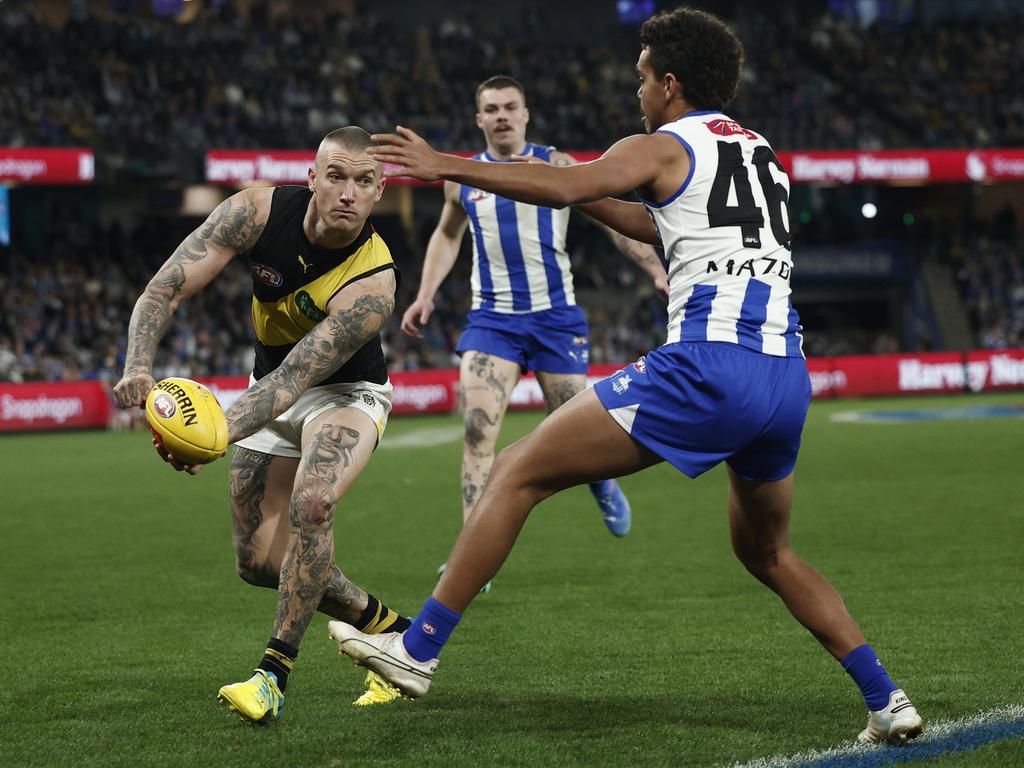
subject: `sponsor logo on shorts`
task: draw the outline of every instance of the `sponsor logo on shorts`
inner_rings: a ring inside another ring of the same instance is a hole
[[[641,373],[646,373],[646,366],[645,357],[641,357],[632,365],[636,370]]]
[[[432,635],[436,635],[436,630],[431,623],[423,622],[422,625],[422,630],[427,634]]]
[[[376,407],[377,403],[376,399],[370,394],[365,392],[361,394],[361,398],[365,404],[372,408],[372,407]]]
[[[627,391],[632,380],[628,374],[623,374],[612,381],[612,389],[618,394],[623,394]]]
[[[588,337],[584,335],[585,336],[574,336],[573,343],[574,345],[579,346],[588,344]]]
[[[171,417],[175,414],[177,407],[174,399],[171,395],[164,393],[160,393],[154,398],[153,405],[154,409],[161,418],[167,419]]]
[[[255,262],[252,266],[253,271],[257,279],[264,284],[273,287],[279,287],[283,285],[283,277],[278,271],[266,265]]]

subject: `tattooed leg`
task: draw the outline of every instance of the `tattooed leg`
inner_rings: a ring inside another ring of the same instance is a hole
[[[464,445],[461,481],[464,523],[468,519],[487,481],[494,460],[497,438],[511,392],[519,378],[520,370],[517,363],[481,352],[467,351],[462,358],[460,370],[460,390],[464,419]]]
[[[277,457],[243,448],[235,448],[231,457],[230,490],[233,515],[233,534],[237,573],[248,584],[278,590],[281,565],[288,542],[289,529],[287,509],[295,480],[299,459]],[[319,611],[339,620],[352,621],[359,618],[367,603],[367,593],[345,577],[335,564],[331,570],[327,589],[318,607]]]
[[[376,428],[367,415],[354,409],[343,408],[328,412],[307,425],[303,433],[303,450],[288,511],[289,537],[280,572],[277,607],[273,636],[297,648],[335,573],[334,556],[333,518],[336,505],[366,465],[376,443]],[[347,600],[350,606],[360,597],[354,593]],[[366,594],[359,589],[364,603]]]
[[[278,457],[236,446],[233,452],[230,471],[230,495],[233,517],[233,540],[238,574],[244,581],[255,586],[277,589],[282,550],[281,532],[287,517],[286,511],[298,463],[297,459]]]
[[[586,385],[586,377],[582,374],[561,374],[542,372],[538,371],[536,375],[544,397],[546,409],[550,413],[584,390]]]

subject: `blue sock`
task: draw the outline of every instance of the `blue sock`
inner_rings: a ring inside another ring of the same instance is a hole
[[[898,688],[890,678],[870,645],[864,644],[850,652],[841,662],[844,669],[851,676],[862,692],[867,707],[873,711],[880,711],[888,705],[890,693]]]
[[[611,479],[589,484],[589,488],[592,494],[596,497],[611,495],[614,489],[615,481]]]
[[[461,615],[451,610],[430,596],[403,636],[403,643],[409,655],[418,661],[427,661],[438,657],[445,643],[461,619]]]

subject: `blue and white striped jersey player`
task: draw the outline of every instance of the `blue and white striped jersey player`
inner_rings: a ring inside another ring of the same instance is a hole
[[[902,690],[893,683],[833,586],[793,551],[788,536],[795,466],[810,395],[807,367],[801,351],[798,318],[790,303],[791,255],[787,208],[789,180],[766,139],[721,112],[735,95],[743,54],[741,42],[723,21],[707,13],[683,7],[656,14],[641,27],[638,95],[647,133],[622,139],[595,162],[563,168],[534,164],[500,166],[439,154],[406,128],[391,136],[375,136],[374,157],[400,166],[397,172],[425,179],[444,178],[538,205],[563,206],[591,203],[584,210],[626,235],[651,243],[661,242],[669,259],[670,302],[668,343],[577,396],[498,456],[489,482],[449,556],[448,568],[410,627],[401,635],[371,637],[336,621],[329,625],[342,650],[415,696],[427,692],[441,648],[478,590],[502,565],[532,507],[555,492],[591,479],[627,475],[665,460],[691,477],[725,461],[729,477],[728,510],[733,549],[747,570],[781,598],[790,612],[842,665],[860,688],[869,712],[861,742],[903,742],[923,732],[922,720]],[[621,202],[611,196],[636,189],[646,204]]]
[[[576,303],[566,241],[569,210],[519,203],[463,183],[445,182],[442,215],[428,243],[418,295],[402,318],[402,330],[412,337],[423,338],[418,326],[428,322],[434,308],[434,296],[455,263],[468,224],[473,247],[472,308],[457,346],[464,417],[464,447],[461,480],[463,519],[467,520],[491,471],[497,437],[512,391],[524,371],[535,371],[549,413],[584,389],[589,357],[589,333],[584,313]],[[487,149],[475,158],[488,163],[511,162],[514,156],[529,157],[563,166],[575,162],[568,154],[525,140],[529,115],[523,86],[511,77],[497,75],[482,82],[476,91],[477,123],[485,137]],[[614,479],[589,484],[610,531],[618,537],[628,534],[632,515],[628,501]],[[665,270],[654,249],[606,228],[618,249],[644,269],[660,287],[667,287]]]

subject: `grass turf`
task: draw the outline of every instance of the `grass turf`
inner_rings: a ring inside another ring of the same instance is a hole
[[[193,478],[174,473],[156,459],[143,433],[93,433],[0,437],[0,466],[5,467],[0,526],[5,687],[0,700],[1,764],[13,766],[376,766],[575,765],[716,766],[841,744],[863,727],[863,705],[853,684],[772,595],[746,574],[729,550],[722,468],[691,482],[664,465],[621,481],[634,507],[634,530],[624,541],[607,535],[586,489],[566,491],[537,508],[491,594],[475,602],[445,653],[433,690],[426,699],[366,710],[348,704],[361,691],[362,673],[337,656],[320,615],[306,637],[281,721],[268,728],[246,727],[214,702],[218,686],[246,678],[270,635],[275,593],[246,586],[233,572],[224,461]],[[1012,419],[888,424],[834,423],[834,411],[1022,403],[1021,395],[814,404],[798,469],[792,540],[796,549],[835,583],[891,673],[930,720],[945,720],[1021,701],[1021,635],[1024,421]],[[459,527],[458,440],[440,446],[382,449],[338,510],[337,559],[350,577],[399,610],[414,614],[429,591]],[[1020,739],[918,765],[1015,767],[1024,763]],[[388,437],[456,425],[456,417],[393,419]],[[501,436],[507,442],[531,430],[539,414],[510,415]]]

